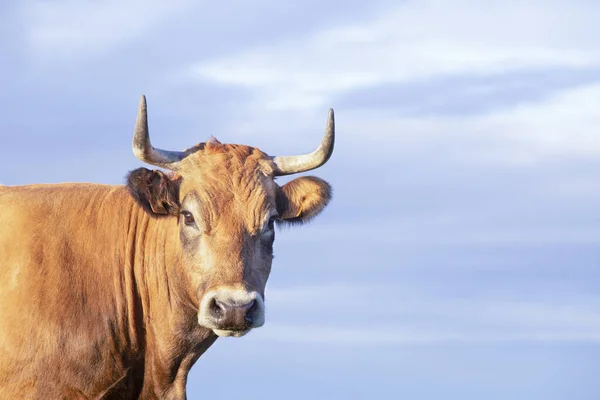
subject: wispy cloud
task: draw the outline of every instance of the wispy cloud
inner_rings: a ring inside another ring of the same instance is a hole
[[[528,294],[528,298],[520,298],[504,293],[501,299],[490,295],[476,298],[449,296],[430,293],[407,286],[386,284],[374,285],[352,285],[337,284],[269,290],[268,295],[268,308],[274,308],[268,324],[252,336],[257,340],[269,340],[349,344],[401,344],[475,342],[600,342],[600,314],[597,307],[600,299],[571,293],[561,293],[560,300],[545,293]],[[335,323],[327,319],[320,323],[314,323],[315,319],[320,320],[331,312],[338,312]],[[290,314],[296,322],[290,323],[284,321]],[[385,305],[385,313],[378,313],[381,304]]]
[[[307,226],[298,231],[286,231],[278,241],[295,245],[302,243],[326,243],[333,237],[346,243],[358,246],[365,242],[365,232],[375,232],[378,238],[376,243],[369,241],[363,245],[376,244],[378,248],[385,246],[432,246],[448,245],[460,247],[478,245],[524,245],[562,243],[596,244],[599,242],[600,232],[596,226],[584,226],[579,220],[568,225],[557,219],[552,225],[547,221],[548,215],[538,215],[539,222],[533,219],[522,221],[518,218],[521,213],[526,218],[527,209],[513,211],[513,215],[493,211],[493,204],[477,215],[456,209],[453,215],[418,214],[414,216],[407,215],[397,218],[380,217],[361,222],[359,230],[354,222],[332,222],[315,226]]]
[[[30,48],[35,55],[52,56],[53,60],[59,59],[63,61],[78,58],[83,55],[100,54],[139,38],[162,22],[180,13],[194,3],[189,0],[176,0],[167,2],[155,0],[129,0],[125,1],[113,0],[89,1],[63,0],[51,1],[29,0],[21,3],[22,27],[25,31]]]
[[[237,54],[197,64],[190,69],[191,76],[197,79],[247,87],[256,90],[260,102],[270,107],[299,109],[325,106],[334,94],[363,87],[425,79],[435,76],[467,73],[485,75],[528,68],[597,66],[600,60],[589,37],[589,31],[598,31],[587,2],[587,8],[572,2],[568,8],[561,2],[505,2],[501,8],[470,0],[449,3],[438,0],[416,2],[404,2],[396,8],[366,22],[323,30],[291,42],[281,43],[275,46],[254,48]]]
[[[596,132],[600,122],[600,112],[593,106],[600,93],[596,78],[558,88],[531,98],[519,96],[499,107],[482,108],[478,114],[468,115],[442,112],[433,97],[452,99],[452,94],[441,89],[419,104],[419,95],[399,106],[368,107],[338,107],[334,101],[370,88],[400,91],[406,89],[403,85],[434,80],[434,88],[452,77],[475,77],[481,82],[459,97],[464,101],[471,96],[476,103],[482,93],[497,93],[511,76],[528,70],[532,74],[559,69],[569,71],[600,71],[600,60],[589,32],[600,32],[591,14],[590,7],[600,11],[600,7],[583,1],[573,2],[510,1],[497,8],[471,0],[450,3],[437,0],[404,3],[368,21],[325,29],[284,43],[253,48],[218,58],[199,61],[190,67],[187,76],[191,81],[234,86],[248,90],[254,98],[224,130],[245,138],[265,134],[276,144],[282,126],[286,127],[286,141],[307,137],[303,133],[311,130],[317,138],[325,110],[332,105],[337,108],[340,134],[355,146],[363,146],[366,141],[376,147],[378,155],[396,156],[435,144],[438,148],[447,143],[444,156],[453,156],[461,163],[484,164],[528,164],[553,160],[557,157],[597,157],[600,153],[600,141],[596,140]],[[432,106],[439,111],[414,115],[414,110]],[[496,75],[505,77],[491,80],[485,78]]]
[[[513,166],[543,163],[572,159],[594,159],[600,155],[600,142],[597,138],[597,132],[600,125],[600,109],[594,105],[600,96],[600,83],[591,84],[558,90],[543,98],[491,109],[476,115],[449,114],[416,116],[403,114],[402,109],[380,108],[337,109],[337,124],[341,146],[368,161],[389,162],[400,157],[410,156],[417,151],[463,165]],[[272,149],[279,140],[294,141],[310,150],[310,144],[317,141],[323,125],[325,107],[297,112],[282,112],[256,111],[231,122],[224,129],[240,136],[259,137],[261,133],[268,138]],[[281,133],[281,126],[285,126],[285,140]]]
[[[332,345],[414,345],[425,344],[444,344],[461,343],[465,344],[490,343],[529,343],[533,342],[554,343],[600,343],[600,335],[597,330],[600,325],[581,331],[568,328],[554,332],[530,330],[522,333],[484,333],[441,331],[390,328],[387,324],[377,328],[353,328],[331,327],[316,325],[311,326],[277,325],[272,324],[259,330],[248,336],[249,340],[272,341],[302,343],[316,343]]]

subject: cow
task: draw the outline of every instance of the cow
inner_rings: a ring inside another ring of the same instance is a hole
[[[183,151],[168,151],[153,147],[149,135],[146,98],[141,96],[132,142],[134,156],[157,169],[137,168],[127,173],[123,185],[80,183],[40,184],[0,187],[0,399],[186,399],[187,374],[201,355],[220,337],[240,337],[265,323],[265,286],[271,270],[276,225],[302,224],[317,216],[329,203],[333,190],[328,182],[313,176],[300,176],[280,186],[274,178],[316,169],[329,160],[334,148],[334,112],[330,108],[323,141],[313,153],[291,156],[270,156],[257,148],[235,144],[223,144],[213,138]]]

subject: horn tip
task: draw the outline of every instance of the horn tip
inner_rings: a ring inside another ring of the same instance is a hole
[[[334,121],[335,117],[334,113],[334,109],[332,108],[330,108],[328,112],[328,121]]]
[[[334,109],[332,108],[330,108],[328,114],[328,118],[327,122],[328,130],[333,130],[334,128],[335,119],[334,114]]]

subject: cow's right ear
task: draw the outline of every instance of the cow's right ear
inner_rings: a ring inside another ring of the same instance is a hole
[[[180,209],[179,198],[179,181],[171,178],[159,170],[151,170],[144,168],[139,168],[130,172],[127,177],[127,187],[130,193],[137,203],[143,207],[146,211],[155,216],[175,215],[179,213]]]

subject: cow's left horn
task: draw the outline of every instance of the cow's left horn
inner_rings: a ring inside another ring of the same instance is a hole
[[[330,108],[324,137],[321,143],[317,149],[311,153],[307,154],[291,156],[279,156],[271,157],[276,167],[275,175],[280,176],[303,172],[317,168],[325,164],[331,156],[334,148],[335,136],[335,130],[334,111]]]
[[[140,100],[134,133],[133,141],[132,145],[135,156],[142,161],[151,165],[157,166],[172,170],[177,169],[177,165],[187,154],[183,152],[162,150],[152,146],[149,136],[146,99],[143,94]]]

